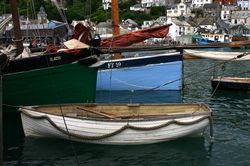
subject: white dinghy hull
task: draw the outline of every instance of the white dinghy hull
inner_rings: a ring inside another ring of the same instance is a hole
[[[171,140],[190,135],[193,135],[202,133],[204,129],[211,121],[211,111],[196,114],[194,111],[193,114],[185,113],[168,113],[169,115],[165,115],[153,116],[149,118],[145,118],[140,116],[131,118],[110,118],[81,118],[73,117],[72,115],[76,116],[76,114],[70,113],[72,117],[68,117],[66,113],[64,117],[47,113],[35,111],[30,108],[25,107],[20,109],[24,131],[26,136],[37,137],[43,137],[67,139],[71,138],[72,140],[80,142],[101,144],[124,145],[149,144]],[[133,109],[138,109],[135,107],[141,107],[136,105]]]

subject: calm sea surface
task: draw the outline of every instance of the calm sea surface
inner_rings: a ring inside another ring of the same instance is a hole
[[[213,109],[214,129],[214,139],[210,139],[208,129],[205,130],[203,137],[193,138],[184,138],[168,142],[148,145],[130,146],[112,146],[85,144],[55,139],[39,139],[25,138],[18,142],[14,142],[15,136],[13,133],[13,141],[9,141],[8,145],[5,145],[4,160],[4,165],[89,165],[93,166],[108,165],[150,165],[197,166],[250,166],[250,92],[228,91],[218,91],[212,96],[213,91],[210,84],[210,77],[215,74],[217,75],[234,76],[250,77],[250,73],[245,72],[250,69],[250,62],[238,62],[228,63],[224,66],[225,70],[221,71],[221,61],[217,61],[204,59],[197,59],[184,61],[184,89],[181,99],[179,92],[171,92],[167,93],[163,91],[153,92],[101,92],[97,93],[97,101],[102,102],[152,102],[157,103],[178,101],[189,102],[205,102]],[[216,72],[213,68],[214,64],[217,68]],[[210,70],[205,70],[211,68]]]

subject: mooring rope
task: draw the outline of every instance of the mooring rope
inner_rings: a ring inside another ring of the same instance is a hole
[[[230,62],[243,57],[250,54],[250,52],[246,52],[244,53],[243,53],[239,55],[228,60],[226,60],[222,62],[217,63],[209,67],[204,69],[188,75],[181,78],[170,81],[168,81],[164,83],[149,89],[146,89],[139,94],[135,94],[138,96],[141,96],[145,94],[154,90],[156,90],[163,86],[166,86],[170,84],[174,83],[178,81],[181,81],[183,79],[192,78],[190,77],[197,76],[197,74],[199,74],[212,69],[217,68],[223,65],[225,65]],[[131,98],[129,97],[123,97],[125,98],[120,98],[116,100],[118,101],[125,100]],[[184,86],[186,85],[188,84],[184,84]]]

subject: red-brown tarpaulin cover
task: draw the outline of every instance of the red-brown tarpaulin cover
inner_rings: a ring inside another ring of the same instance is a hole
[[[166,37],[169,31],[169,26],[172,24],[167,24],[169,25],[159,26],[155,27],[141,30],[117,36],[114,37],[101,40],[101,47],[126,47],[131,45],[135,43],[138,43],[150,38],[161,38]]]
[[[89,45],[90,44],[91,36],[91,29],[89,27],[85,27],[82,23],[78,23],[75,27],[74,33],[72,35],[71,39],[76,39],[84,43]]]

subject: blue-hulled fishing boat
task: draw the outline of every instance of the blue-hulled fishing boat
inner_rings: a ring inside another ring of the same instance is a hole
[[[99,67],[97,79],[97,90],[182,90],[182,68],[183,64],[181,52],[173,51],[175,52],[167,52],[158,54],[154,53],[151,55],[135,57],[131,58],[127,58],[112,60],[107,60],[101,62],[105,63]]]

